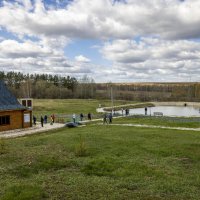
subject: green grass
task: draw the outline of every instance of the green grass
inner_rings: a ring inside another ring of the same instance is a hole
[[[174,127],[178,127],[195,128],[200,128],[200,118],[196,119],[192,118],[171,117],[156,117],[134,116],[130,116],[128,117],[127,117],[116,119],[113,120],[113,123],[120,124],[135,124],[152,125],[161,126]]]
[[[0,155],[3,154],[5,154],[7,150],[5,140],[2,138],[0,138]]]
[[[6,200],[45,199],[81,199],[85,200],[108,199],[115,199],[169,200],[195,200],[199,199],[200,193],[200,135],[198,132],[140,128],[130,127],[118,127],[106,125],[89,125],[85,127],[70,129],[66,128],[38,135],[6,140],[4,142],[7,150],[4,154],[0,154],[0,199]],[[87,153],[82,156],[77,156],[76,150],[77,146],[83,145]]]
[[[81,199],[85,200],[108,199],[114,200],[118,199],[167,200],[195,200],[199,199],[200,193],[200,159],[199,155],[200,149],[200,133],[196,132],[159,129],[153,129],[102,125],[98,125],[94,122],[82,128],[62,129],[43,134],[0,141],[0,199],[5,200],[25,200],[30,199],[36,200],[49,199],[53,200],[62,199]],[[38,116],[48,114],[63,114],[82,113],[86,114],[89,112],[96,114],[96,109],[100,103],[103,106],[110,106],[110,101],[96,100],[76,100],[34,100],[34,114]],[[166,126],[179,127],[199,127],[200,123],[190,121],[190,119],[159,117],[125,117],[127,118],[114,119],[112,123],[120,123],[124,124],[129,123]],[[134,102],[116,101],[115,105],[129,104]]]

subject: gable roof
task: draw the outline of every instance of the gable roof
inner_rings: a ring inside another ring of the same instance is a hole
[[[11,110],[23,110],[27,108],[23,106],[18,102],[18,101],[16,97],[9,91],[3,81],[0,80],[0,111]]]

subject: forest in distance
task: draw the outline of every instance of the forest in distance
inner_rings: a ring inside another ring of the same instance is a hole
[[[3,80],[10,90],[15,94],[17,98],[26,98],[49,99],[71,99],[75,98],[82,99],[110,99],[112,94],[113,98],[117,100],[149,101],[192,101],[196,102],[200,101],[200,82],[186,82],[168,83],[164,82],[158,83],[159,82],[151,83],[110,83],[96,83],[92,78],[85,75],[80,79],[74,77],[68,76],[63,76],[47,74],[24,74],[20,72],[8,72],[0,71],[0,80]]]

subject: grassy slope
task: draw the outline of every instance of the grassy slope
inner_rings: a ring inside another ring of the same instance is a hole
[[[167,130],[151,129],[128,127],[119,127],[90,125],[83,128],[67,129],[63,129],[49,133],[4,141],[9,151],[5,154],[0,155],[0,196],[2,200],[15,199],[86,199],[129,199],[156,200],[160,199],[179,200],[190,199],[192,200],[199,199],[200,193],[200,159],[199,155],[200,149],[200,137],[199,133],[194,132]],[[80,136],[85,140],[87,151],[87,156],[83,157],[75,157],[75,147],[79,144]]]

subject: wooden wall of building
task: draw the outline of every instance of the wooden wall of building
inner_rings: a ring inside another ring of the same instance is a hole
[[[32,125],[32,112],[30,111],[26,111],[17,110],[13,111],[0,111],[0,116],[6,116],[6,115],[10,116],[10,124],[8,125],[1,125],[0,127],[0,131],[4,131],[17,129],[31,127]],[[24,123],[24,113],[30,113],[30,122],[28,123]]]

